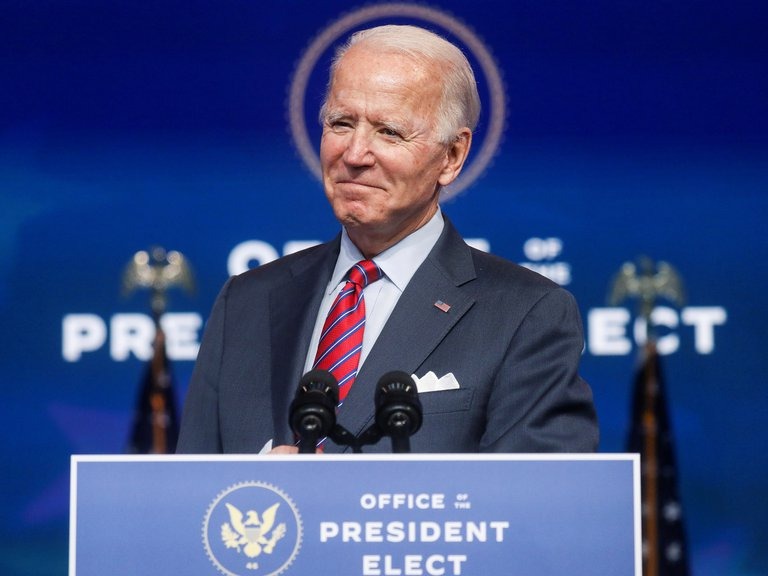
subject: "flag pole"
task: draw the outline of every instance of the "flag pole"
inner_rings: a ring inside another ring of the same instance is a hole
[[[627,443],[627,451],[640,452],[643,550],[643,576],[684,576],[689,573],[687,560],[683,546],[684,535],[681,510],[677,495],[675,458],[663,384],[654,321],[654,311],[658,297],[664,298],[680,306],[684,304],[685,296],[681,277],[673,267],[664,261],[656,264],[648,258],[640,258],[637,263],[626,262],[612,282],[609,298],[610,305],[617,305],[630,297],[638,301],[638,322],[642,322],[638,337],[640,347],[639,364],[633,388],[632,417]]]
[[[159,246],[149,251],[138,251],[126,267],[123,276],[123,292],[125,296],[137,289],[149,289],[152,314],[155,330],[153,341],[153,355],[146,369],[146,375],[139,394],[130,445],[130,452],[162,454],[174,452],[177,438],[176,410],[169,362],[167,356],[165,334],[162,327],[162,317],[167,307],[167,290],[178,285],[190,293],[194,293],[194,282],[190,268],[185,257],[177,251],[167,251]]]
[[[642,371],[643,389],[642,430],[643,440],[643,457],[641,465],[643,504],[643,531],[645,535],[646,568],[644,576],[659,576],[659,559],[658,555],[660,547],[658,525],[658,512],[659,508],[658,489],[658,456],[657,452],[658,438],[658,421],[655,407],[658,388],[658,382],[655,375],[658,366],[657,362],[655,341],[649,339],[646,343]]]

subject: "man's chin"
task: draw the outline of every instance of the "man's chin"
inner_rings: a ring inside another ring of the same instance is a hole
[[[382,231],[386,229],[386,225],[379,220],[369,218],[359,215],[349,215],[338,219],[352,239],[377,238],[381,235]]]
[[[373,228],[373,224],[363,217],[351,215],[345,215],[347,216],[337,218],[347,230],[352,230],[364,232],[365,230]]]
[[[334,211],[336,217],[339,222],[347,228],[374,227],[382,222],[375,215],[371,213],[363,203],[353,202],[341,207]]]

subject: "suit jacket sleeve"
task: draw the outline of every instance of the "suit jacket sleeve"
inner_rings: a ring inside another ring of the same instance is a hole
[[[177,447],[177,453],[222,453],[222,448],[219,426],[219,376],[223,355],[224,326],[226,314],[226,302],[228,290],[233,280],[231,277],[224,286],[216,300],[206,326],[204,336],[195,365],[184,404],[179,441]]]
[[[288,421],[289,404],[301,375],[317,308],[322,297],[322,287],[327,281],[338,251],[338,240],[279,259],[229,279],[217,297],[207,324],[185,401],[177,453],[258,453],[270,439],[277,444],[293,441]]]
[[[571,294],[560,288],[545,292],[531,307],[520,322],[496,377],[487,405],[487,425],[481,441],[481,450],[493,452],[588,452],[596,450],[598,445],[598,431],[591,390],[577,373],[583,346],[582,324],[576,303]]]

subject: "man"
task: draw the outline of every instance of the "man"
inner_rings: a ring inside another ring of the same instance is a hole
[[[576,373],[583,345],[580,317],[573,298],[556,284],[514,264],[468,247],[438,208],[439,191],[457,178],[467,157],[480,108],[474,76],[461,50],[430,32],[412,26],[384,26],[357,33],[337,55],[321,116],[323,131],[320,152],[325,193],[343,231],[333,241],[280,259],[229,280],[219,295],[206,330],[185,405],[178,451],[197,453],[252,453],[275,447],[274,452],[296,453],[288,419],[289,406],[302,375],[315,366],[334,371],[344,398],[337,412],[338,424],[357,435],[374,422],[374,388],[381,375],[395,369],[417,376],[424,415],[422,428],[409,441],[413,452],[563,452],[596,450],[598,434],[590,388]],[[363,338],[347,356],[328,362],[337,344],[333,332],[338,302],[348,294],[364,311],[364,318],[340,338],[353,333]],[[356,262],[359,277],[372,281],[346,281]],[[337,452],[345,449],[327,441],[324,452]],[[364,451],[390,451],[386,441]],[[345,368],[338,375],[328,363]]]

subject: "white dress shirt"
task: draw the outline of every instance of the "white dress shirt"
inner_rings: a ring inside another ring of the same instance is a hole
[[[445,223],[439,209],[428,223],[372,259],[384,273],[382,278],[366,287],[363,292],[365,305],[366,319],[360,362],[361,367],[403,292],[417,270],[434,246],[442,232]],[[359,250],[351,241],[345,229],[343,229],[339,257],[319,309],[305,362],[304,373],[312,369],[321,332],[329,309],[345,283],[345,277],[350,268],[356,263],[365,259]]]

